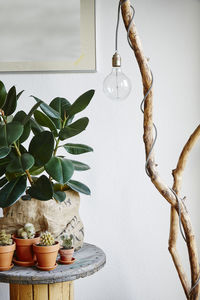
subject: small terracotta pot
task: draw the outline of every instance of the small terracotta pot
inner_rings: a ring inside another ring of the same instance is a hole
[[[12,262],[13,255],[16,248],[16,244],[14,242],[12,245],[2,246],[0,246],[0,270],[2,271],[9,270],[11,266]]]
[[[36,260],[36,258],[33,251],[33,244],[36,244],[40,242],[40,236],[36,236],[35,238],[31,239],[27,239],[17,238],[14,234],[13,239],[16,244],[16,253],[17,259],[18,261],[27,262],[31,262],[35,260]]]
[[[61,257],[61,261],[67,262],[71,262],[73,257],[74,249],[75,248],[67,249],[61,248],[59,251]]]
[[[50,246],[41,246],[37,244],[34,244],[33,247],[34,252],[36,255],[39,267],[51,268],[56,264],[56,260],[59,248],[60,248],[60,246],[59,242],[56,242],[54,245]]]

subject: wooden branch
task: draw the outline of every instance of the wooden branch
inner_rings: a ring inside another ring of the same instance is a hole
[[[190,287],[181,263],[175,246],[178,232],[178,224],[177,213],[178,209],[177,200],[174,194],[161,178],[157,170],[155,160],[154,153],[152,150],[147,167],[152,182],[160,193],[172,206],[169,248],[187,298],[191,300],[197,300],[199,293],[199,284],[194,290],[190,297],[189,295]],[[199,269],[198,258],[195,239],[190,220],[187,211],[184,206],[180,203],[181,213],[181,219],[186,238],[191,269],[192,285],[196,282],[199,274]],[[129,36],[133,49],[140,71],[142,77],[144,96],[151,86],[152,79],[151,76],[151,72],[146,58],[144,54],[138,34],[134,23],[133,21],[129,32]],[[145,101],[144,110],[144,139],[146,158],[148,157],[151,150],[154,138],[153,119],[153,93],[152,89]],[[174,185],[175,191],[179,192],[179,188],[181,181],[182,173],[189,153],[197,138],[195,132],[189,140],[190,142],[186,144],[180,157],[177,170],[174,175],[175,177],[175,181]],[[121,0],[121,8],[123,20],[126,28],[127,29],[131,20],[131,14],[130,1],[128,0],[125,3]]]
[[[179,195],[181,190],[183,173],[190,153],[192,149],[200,137],[200,124],[192,134],[185,145],[182,151],[177,164],[176,169],[174,169],[172,173],[174,178],[173,190]],[[178,216],[177,212],[173,206],[171,209],[170,238],[169,239],[169,250],[172,256],[174,262],[176,267],[176,263],[180,263],[179,257],[175,257],[177,253],[176,246],[178,231]],[[191,256],[191,261],[193,261],[191,268],[192,278],[192,284],[193,286],[198,278],[199,271],[198,254],[195,240],[194,235],[192,228],[191,229],[190,236],[191,242],[187,243],[189,255]],[[186,276],[183,270],[181,268],[182,272],[182,277],[179,273],[179,276],[186,294]],[[193,298],[196,292],[198,299],[199,289],[199,284],[194,291],[192,296]],[[183,223],[185,223],[186,216],[189,219],[187,210],[183,216]],[[185,281],[182,282],[183,278]],[[187,293],[188,297],[190,295]]]
[[[177,251],[176,246],[179,229],[179,221],[178,214],[175,208],[176,207],[171,207],[170,229],[169,242],[169,246],[168,248],[171,255],[177,271],[181,282],[185,293],[187,298],[189,298],[189,294],[190,288],[188,281],[187,275],[183,269],[181,261]],[[186,164],[189,154],[195,144],[200,136],[200,125],[199,125],[190,137],[183,149],[179,158],[176,169],[174,171],[173,169],[173,174],[174,180],[173,189],[176,193],[178,195],[180,194],[182,181],[182,177]]]

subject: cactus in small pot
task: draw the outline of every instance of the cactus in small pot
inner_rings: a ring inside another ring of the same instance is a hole
[[[56,262],[58,251],[60,247],[59,243],[56,241],[55,240],[53,236],[50,232],[46,231],[46,232],[41,233],[40,238],[40,243],[38,244],[33,245],[33,248],[34,252],[36,255],[38,263],[37,266],[40,270],[49,271],[55,269],[57,265]]]
[[[47,232],[43,232],[40,237],[40,244],[38,245],[45,246],[51,246],[55,244],[55,240],[53,236],[50,232],[46,231]]]
[[[16,245],[13,241],[10,234],[7,234],[5,230],[1,230],[0,233],[0,271],[6,271],[12,268],[12,260],[14,252]]]
[[[35,264],[36,258],[33,252],[33,244],[39,243],[40,239],[39,235],[36,234],[35,228],[33,224],[31,223],[26,223],[24,226],[18,229],[16,235],[13,236],[13,238],[16,243],[16,256],[15,263],[19,265],[26,266],[31,266]]]
[[[18,229],[17,233],[17,237],[19,238],[26,239],[33,239],[35,237],[36,233],[34,225],[31,223],[26,223],[23,228]]]
[[[5,230],[1,230],[0,233],[0,246],[5,246],[12,245],[13,243],[13,241],[11,237],[11,234],[6,234],[6,231]]]
[[[63,262],[70,263],[72,260],[74,251],[73,244],[74,240],[74,236],[72,234],[68,235],[69,234],[63,234],[61,237],[62,243],[62,247],[59,251],[61,258],[61,262]]]

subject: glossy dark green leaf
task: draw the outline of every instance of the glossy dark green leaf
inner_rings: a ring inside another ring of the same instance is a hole
[[[25,153],[20,156],[16,157],[13,161],[12,160],[8,166],[7,165],[6,171],[10,173],[18,173],[23,172],[30,169],[34,164],[34,158],[31,154],[27,153]]]
[[[60,191],[56,191],[56,193],[54,190],[53,196],[57,201],[62,202],[66,199],[66,196],[65,192]]]
[[[2,177],[4,178],[0,179],[0,187],[3,187],[8,181],[6,177]]]
[[[45,165],[45,169],[46,171],[53,179],[62,184],[66,183],[72,176],[74,171],[74,168],[72,162],[69,160],[57,157],[52,157],[49,162]]]
[[[18,100],[24,91],[23,89],[22,91],[17,94],[17,100]]]
[[[2,81],[0,81],[0,107],[1,109],[4,105],[6,100],[7,93],[4,85]]]
[[[26,117],[24,118],[23,122],[24,126],[31,118],[34,112],[35,112],[42,102],[43,101],[38,101],[32,108]]]
[[[22,143],[27,140],[30,134],[31,129],[30,122],[29,120],[24,126],[22,135],[20,136],[19,141],[21,143]],[[24,120],[27,116],[25,112],[23,111],[18,111],[16,115],[14,116],[13,121],[17,121],[23,125]]]
[[[86,92],[79,97],[71,106],[68,112],[68,116],[70,117],[82,111],[87,107],[91,100],[95,92],[94,90],[90,90]]]
[[[31,197],[36,199],[45,201],[48,200],[52,199],[53,195],[53,188],[51,183],[49,179],[44,175],[42,175],[42,176],[38,178],[36,182],[29,188],[28,193]]]
[[[4,146],[6,147],[1,147],[0,150],[0,159],[5,157],[10,153],[11,149],[12,148],[8,147]]]
[[[61,140],[65,140],[66,139],[74,136],[80,133],[84,130],[85,130],[89,122],[89,118],[88,120],[87,116],[76,121],[70,125],[65,127],[66,128],[61,129],[60,134],[59,132],[59,137]]]
[[[63,146],[68,153],[75,155],[84,154],[82,153],[92,152],[93,150],[92,148],[88,146],[83,144],[78,144],[68,143],[64,145]]]
[[[78,161],[72,160],[71,159],[72,164],[73,162],[74,170],[79,171],[85,171],[90,169],[90,167],[88,165]]]
[[[26,183],[27,179],[26,176],[22,176],[17,178],[16,178],[7,183],[0,191],[0,207],[4,208],[13,205],[20,197],[24,192],[26,188]]]
[[[30,120],[31,129],[34,134],[35,135],[36,135],[41,132],[44,131],[44,128],[39,125],[32,117]]]
[[[44,113],[50,117],[58,119],[60,119],[60,116],[58,112],[50,106],[41,100],[36,97],[32,96],[30,97],[32,97],[39,103],[40,101],[40,107]]]
[[[57,129],[54,123],[48,116],[41,112],[37,110],[34,112],[34,116],[37,123],[42,126],[45,127],[49,128],[53,133],[56,137],[58,135],[57,133]]]
[[[68,111],[71,105],[69,101],[67,99],[58,97],[51,101],[50,106],[51,107],[58,112],[60,116],[60,120],[58,119],[53,118],[52,120],[58,129],[60,129],[62,128],[62,124],[61,119],[64,120],[64,119],[67,115],[67,111]]]
[[[69,180],[67,183],[67,184],[72,190],[83,193],[83,194],[90,195],[91,193],[90,189],[84,184],[78,181],[73,180]]]
[[[7,136],[7,141],[8,145],[12,145],[11,144],[19,139],[23,132],[24,127],[23,126],[23,125],[18,122],[14,121],[5,125],[6,126]]]
[[[10,162],[10,158],[8,157],[4,158],[1,158],[0,161],[0,166],[5,166],[9,164]]]
[[[14,85],[8,92],[8,94],[7,94],[5,103],[2,109],[3,109],[5,115],[8,116],[12,114],[15,110],[17,105],[17,100],[16,89]]]
[[[14,142],[19,139],[23,132],[23,125],[22,125],[18,122],[14,121],[12,122],[4,125],[0,125],[0,147],[5,147],[10,145]]]
[[[31,175],[36,176],[40,174],[44,171],[44,167],[33,166],[29,171]]]
[[[4,175],[5,175],[6,171],[6,166],[4,165],[2,166],[0,166],[0,177]]]
[[[33,137],[31,141],[29,146],[29,150],[30,154],[32,154],[35,160],[36,165],[41,166],[45,165],[51,158],[53,153],[54,147],[54,139],[53,134],[49,131],[43,131]]]

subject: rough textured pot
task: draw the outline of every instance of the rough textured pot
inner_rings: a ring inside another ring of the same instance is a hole
[[[72,261],[74,250],[74,248],[68,249],[61,248],[59,251],[61,259],[61,261],[70,262]]]
[[[60,236],[64,233],[70,235],[71,233],[75,237],[73,247],[77,250],[82,247],[83,243],[84,233],[84,227],[79,215],[80,197],[78,193],[70,189],[65,192],[66,194],[66,200],[60,203],[54,200],[44,201],[40,201],[33,199],[30,201],[26,201],[20,200],[10,207],[3,209],[4,217],[0,218],[0,228],[5,230],[9,233],[13,234],[17,230],[22,227],[27,223],[31,223],[35,226],[36,232],[48,231],[51,232],[58,242],[60,240]]]
[[[1,271],[4,271],[10,269],[11,263],[12,265],[12,260],[13,256],[16,246],[16,245],[14,242],[12,245],[2,246],[0,246],[0,267]]]
[[[33,247],[34,252],[36,255],[37,260],[39,268],[40,267],[50,268],[52,267],[56,264],[56,260],[59,248],[60,248],[60,246],[59,242],[56,242],[54,245],[50,246],[42,246],[34,244]]]
[[[14,234],[13,237],[14,242],[15,240],[16,246],[16,253],[17,259],[18,261],[27,262],[31,262],[35,260],[36,260],[36,258],[33,251],[33,244],[38,244],[40,240],[40,236],[36,236],[35,238],[31,239],[27,239],[17,238]]]

